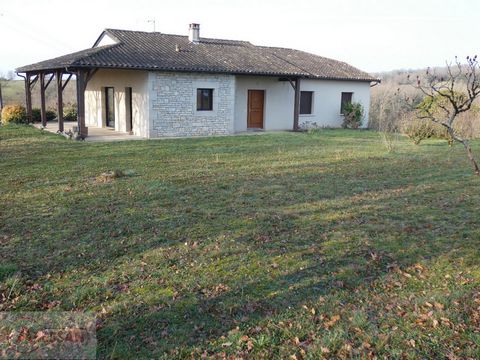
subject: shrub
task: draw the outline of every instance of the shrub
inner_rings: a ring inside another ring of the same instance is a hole
[[[38,108],[33,108],[32,111],[32,122],[40,122],[41,120],[41,110]]]
[[[47,121],[52,121],[57,118],[57,115],[55,111],[51,110],[46,110],[46,117]]]
[[[77,121],[77,110],[75,106],[69,106],[64,109],[64,121]]]
[[[2,109],[1,120],[3,124],[13,123],[18,124],[25,124],[27,123],[27,119],[25,107],[24,107],[20,105],[7,105]]]
[[[342,126],[344,128],[356,129],[360,127],[363,121],[365,112],[363,107],[361,103],[355,102],[345,104],[344,109],[344,120]]]
[[[41,120],[41,109],[39,108],[33,108],[32,111],[32,122],[40,122]],[[57,116],[56,112],[53,110],[46,110],[46,119],[47,121],[51,121],[55,119]]]
[[[439,139],[446,140],[448,144],[448,146],[452,147],[454,143],[455,140],[454,139],[450,134],[446,128],[440,125],[436,125],[435,128],[434,137],[438,138]]]
[[[419,145],[423,140],[430,138],[435,135],[435,129],[432,123],[428,121],[424,120],[412,119],[408,119],[403,130],[404,133],[412,140],[415,145]]]

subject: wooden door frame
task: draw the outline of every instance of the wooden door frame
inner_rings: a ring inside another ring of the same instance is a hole
[[[266,95],[266,90],[264,89],[247,89],[247,129],[264,129],[265,127],[265,108],[266,98],[265,93]],[[263,92],[263,102],[262,111],[263,109],[262,116],[262,124],[261,128],[255,127],[257,128],[249,127],[250,119],[250,92],[254,92],[252,91],[259,91]]]

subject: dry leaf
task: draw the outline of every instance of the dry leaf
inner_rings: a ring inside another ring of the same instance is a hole
[[[29,335],[29,329],[25,327],[21,327],[19,335],[17,339],[18,342],[27,340]]]
[[[77,343],[83,341],[83,337],[82,330],[78,328],[71,328],[66,338],[66,340]]]
[[[334,324],[340,320],[340,316],[339,315],[335,315],[331,317],[329,321],[325,322],[324,325],[327,328],[332,327]]]
[[[240,339],[240,341],[245,342],[249,340],[249,337],[247,335],[243,335]]]
[[[43,338],[43,336],[44,338],[46,334],[42,331],[41,330],[37,332],[35,339],[35,341],[37,341]]]

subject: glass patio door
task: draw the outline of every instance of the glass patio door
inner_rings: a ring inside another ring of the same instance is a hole
[[[106,126],[109,127],[115,128],[115,113],[114,92],[114,88],[112,87],[106,87],[105,90],[105,98],[106,104],[105,102],[106,116]]]

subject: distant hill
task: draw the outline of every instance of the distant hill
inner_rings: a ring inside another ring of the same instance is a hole
[[[371,74],[381,79],[383,84],[390,85],[394,84],[399,85],[404,85],[408,84],[408,76],[409,74],[411,79],[416,79],[417,75],[422,79],[426,74],[427,68],[422,69],[404,69],[394,70],[386,72],[379,72]],[[447,76],[448,72],[446,67],[434,67],[429,70],[440,76]],[[451,69],[456,70],[456,67]]]
[[[6,81],[2,80],[1,82],[3,99],[4,105],[13,104],[25,104],[25,95],[24,80],[16,80]],[[75,80],[71,80],[65,89],[63,94],[64,104],[72,104],[76,103],[76,84]],[[56,92],[57,93],[55,79],[49,86],[46,91],[46,100],[47,108],[56,108],[57,101]],[[32,101],[33,107],[40,107],[40,92],[38,82],[32,90]]]

